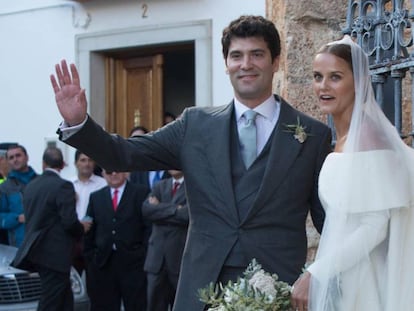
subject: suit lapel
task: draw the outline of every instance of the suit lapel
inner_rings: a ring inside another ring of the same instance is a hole
[[[130,194],[130,188],[127,181],[124,190],[118,204],[117,208],[117,212],[118,212],[122,209],[126,202],[128,202],[128,198]],[[112,205],[112,200],[111,202],[111,207]]]
[[[169,178],[167,182],[166,180],[166,187],[162,188],[164,189],[164,192],[163,197],[164,195],[167,199],[167,202],[169,202],[173,201],[172,192],[172,180],[170,179]]]
[[[231,124],[234,114],[233,103],[231,103],[211,118],[211,123],[205,128],[208,128],[207,145],[209,149],[207,155],[213,175],[216,179],[219,188],[222,193],[223,198],[229,207],[229,210],[236,219],[238,219],[238,213],[235,201],[232,183],[231,172],[230,146]]]
[[[302,148],[302,144],[295,140],[292,133],[286,132],[286,124],[297,124],[297,114],[294,109],[280,98],[279,99],[281,107],[279,119],[275,127],[274,132],[270,139],[272,139],[269,154],[268,160],[260,188],[258,192],[257,198],[253,206],[250,210],[245,220],[259,210],[269,198],[272,195],[277,191],[277,189],[288,173],[290,168],[295,161]]]
[[[103,206],[108,209],[110,209],[110,211],[114,212],[112,202],[112,198],[111,189],[108,185],[105,190],[106,194],[102,199],[104,202]]]

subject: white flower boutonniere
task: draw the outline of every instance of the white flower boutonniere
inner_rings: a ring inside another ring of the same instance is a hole
[[[290,296],[291,286],[284,282],[279,280],[277,274],[271,274],[263,270],[260,264],[254,258],[245,271],[243,278],[239,278],[236,284],[230,281],[227,285],[211,283],[207,288],[199,289],[199,296],[201,301],[207,304],[209,311],[252,311],[256,310],[265,311],[291,311]]]
[[[306,128],[307,127],[300,124],[300,119],[301,118],[297,117],[297,123],[295,124],[284,124],[284,125],[286,128],[285,132],[293,133],[293,137],[300,143],[304,143],[310,134],[305,131]]]

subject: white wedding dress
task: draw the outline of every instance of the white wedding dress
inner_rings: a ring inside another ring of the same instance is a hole
[[[385,311],[414,310],[414,294],[412,282],[414,278],[414,262],[407,259],[414,259],[414,221],[412,203],[409,195],[412,191],[408,177],[410,172],[392,150],[371,150],[370,151],[350,153],[331,153],[326,159],[319,176],[319,194],[326,213],[326,218],[316,260],[307,270],[312,274],[309,311]]]

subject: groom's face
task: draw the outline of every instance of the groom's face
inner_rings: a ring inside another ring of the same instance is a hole
[[[278,71],[279,62],[279,58],[272,59],[270,50],[262,37],[250,37],[244,38],[234,37],[231,42],[226,60],[227,71],[234,89],[235,97],[241,102],[251,108],[255,107],[272,95],[272,81],[274,72]]]

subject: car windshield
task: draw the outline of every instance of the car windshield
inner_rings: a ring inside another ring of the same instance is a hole
[[[17,250],[17,248],[8,245],[0,244],[0,267],[8,267],[14,258]]]

